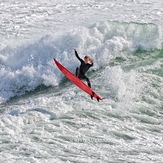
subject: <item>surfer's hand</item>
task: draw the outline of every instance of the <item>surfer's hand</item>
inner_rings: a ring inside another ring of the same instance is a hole
[[[93,63],[93,59],[90,58],[90,63]]]
[[[72,48],[74,49],[75,52],[76,50],[76,48]]]

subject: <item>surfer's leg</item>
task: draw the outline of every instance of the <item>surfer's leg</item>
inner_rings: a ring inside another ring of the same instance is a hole
[[[86,80],[89,87],[91,88],[91,84],[89,78],[88,79],[85,75],[85,80]]]
[[[79,74],[79,68],[77,66],[75,74],[78,78]]]
[[[88,79],[85,75],[84,78],[87,82],[87,84],[91,89],[91,84],[89,78]],[[93,95],[93,93],[95,92],[92,92],[92,95],[90,95],[92,100],[93,100],[94,93]]]

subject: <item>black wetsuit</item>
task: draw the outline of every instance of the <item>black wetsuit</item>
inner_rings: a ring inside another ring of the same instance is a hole
[[[86,80],[89,87],[91,88],[91,84],[88,77],[85,76],[85,74],[88,70],[89,68],[93,66],[93,62],[92,64],[87,63],[87,64],[80,58],[76,50],[75,53],[75,54],[78,59],[81,63],[80,67],[78,68],[77,66],[76,71],[76,76],[80,79]]]

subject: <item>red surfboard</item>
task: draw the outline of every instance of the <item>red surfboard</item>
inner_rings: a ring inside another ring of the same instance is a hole
[[[93,98],[93,97],[97,99],[98,101],[103,99],[94,91],[81,80],[71,72],[62,65],[55,59],[54,58],[54,62],[55,62],[57,66],[66,77],[77,86],[91,96],[92,100]]]

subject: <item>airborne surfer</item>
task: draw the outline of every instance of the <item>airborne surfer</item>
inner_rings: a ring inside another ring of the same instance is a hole
[[[88,70],[89,68],[93,66],[93,58],[92,60],[89,56],[85,56],[84,59],[84,60],[80,58],[78,54],[76,49],[74,47],[75,54],[77,58],[81,63],[81,65],[80,66],[76,68],[76,74],[75,74],[79,79],[86,80],[89,87],[91,88],[91,84],[89,78],[85,76],[85,74]]]

